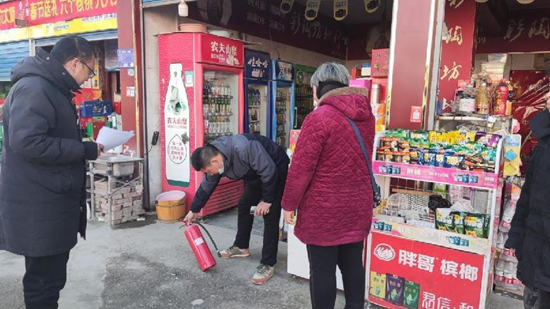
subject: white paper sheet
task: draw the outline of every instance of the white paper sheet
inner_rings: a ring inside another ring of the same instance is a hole
[[[95,143],[103,144],[105,152],[115,148],[115,147],[120,146],[129,141],[134,135],[134,131],[124,131],[113,129],[106,127],[102,127],[99,132]]]

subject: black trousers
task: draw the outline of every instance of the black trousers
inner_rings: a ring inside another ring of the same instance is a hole
[[[310,289],[312,305],[312,309],[334,309],[335,305],[337,291],[336,274],[336,265],[340,268],[342,274],[346,303],[345,309],[363,309],[365,301],[365,271],[362,260],[363,252],[363,241],[356,243],[326,247],[311,245],[307,245],[308,254],[310,266]]]
[[[524,293],[524,309],[550,309],[550,292],[548,291],[533,289],[525,286]]]
[[[67,265],[70,251],[62,254],[42,257],[25,257],[26,272],[23,279],[24,297],[26,308],[31,309],[39,308],[43,309],[58,308],[58,303],[60,292],[64,287],[67,279]]]
[[[281,214],[281,202],[288,173],[288,165],[284,164],[278,168],[277,193],[274,201],[271,206],[268,214],[264,216],[264,228],[263,245],[261,263],[265,265],[274,266],[277,260],[279,237],[279,222]],[[234,244],[237,248],[245,249],[249,248],[250,239],[253,226],[254,216],[250,214],[251,207],[258,205],[262,198],[262,183],[260,179],[245,182],[245,189],[238,203],[238,228],[236,238]]]

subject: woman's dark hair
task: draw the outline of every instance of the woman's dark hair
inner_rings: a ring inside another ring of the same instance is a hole
[[[206,145],[206,146],[198,148],[194,151],[191,157],[191,163],[193,167],[197,172],[209,166],[212,159],[220,153],[216,148],[210,145]]]
[[[83,61],[87,62],[92,59],[95,55],[92,47],[90,43],[85,38],[75,35],[70,35],[59,40],[54,46],[50,54],[63,64],[65,64],[73,59],[77,58]]]

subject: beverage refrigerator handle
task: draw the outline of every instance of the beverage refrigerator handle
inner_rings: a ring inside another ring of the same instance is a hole
[[[297,129],[298,117],[297,118],[298,114],[298,109],[296,106],[294,112],[295,113],[294,120],[295,120],[294,129]]]

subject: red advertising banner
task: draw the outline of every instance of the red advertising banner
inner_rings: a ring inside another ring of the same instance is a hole
[[[514,98],[517,102],[513,104],[513,117],[520,123],[520,128],[518,132],[522,137],[522,146],[520,155],[523,162],[528,162],[531,155],[537,144],[537,139],[531,136],[531,130],[529,124],[533,117],[545,108],[546,102],[543,98],[548,92],[548,85],[550,85],[550,80],[546,75],[544,71],[518,70],[512,70],[510,73],[510,80],[515,90],[515,94]],[[524,164],[520,167],[523,173],[527,171],[528,164]]]
[[[243,43],[233,40],[217,36],[209,35],[200,35],[200,43],[201,49],[199,62],[203,62],[236,67],[243,67],[244,63],[244,47]]]
[[[372,303],[389,308],[459,309],[470,309],[479,308],[481,298],[484,260],[482,255],[464,252],[373,232],[370,256],[369,291],[369,299]]]
[[[446,1],[445,14],[445,20],[447,27],[447,38],[443,43],[441,56],[439,90],[440,88],[439,99],[441,100],[446,99],[448,103],[453,100],[455,91],[458,87],[459,80],[469,80],[472,66],[476,7],[476,1],[452,0]]]
[[[506,31],[503,36],[495,37],[487,37],[481,34],[477,37],[477,53],[498,53],[521,52],[545,52],[549,50],[550,40],[550,10],[526,10],[524,11],[512,11],[511,16],[508,22]]]
[[[0,4],[0,30],[10,29],[15,27],[15,19],[27,20],[30,26],[38,25],[70,20],[70,19],[81,18],[111,14],[116,14],[117,10],[117,0],[24,0],[14,1]]]
[[[5,3],[0,3],[0,30],[4,30],[9,29],[15,27],[15,21],[17,9],[17,3],[19,2],[9,2]]]

